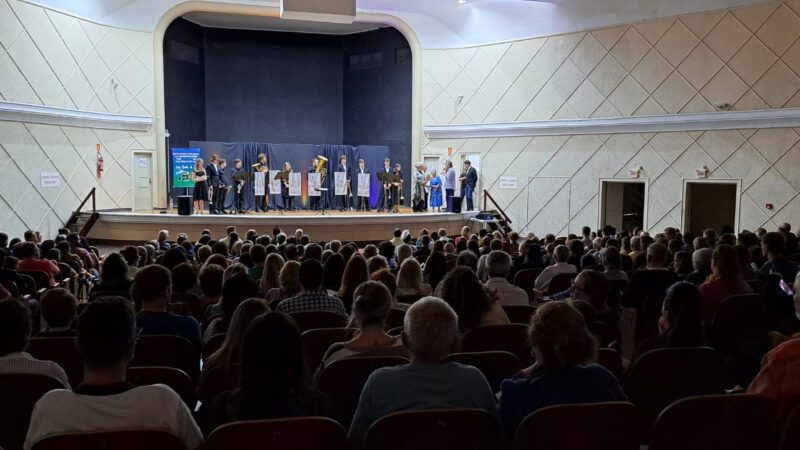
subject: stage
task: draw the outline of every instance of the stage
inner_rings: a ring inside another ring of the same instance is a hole
[[[362,244],[391,239],[394,228],[409,229],[415,237],[423,227],[431,231],[445,228],[450,236],[459,234],[462,226],[467,225],[478,212],[458,213],[412,213],[410,209],[401,209],[400,213],[351,212],[328,211],[323,215],[310,211],[289,211],[282,215],[278,212],[254,213],[239,215],[179,215],[173,210],[161,213],[133,212],[129,210],[112,210],[98,211],[99,217],[86,237],[94,242],[108,244],[139,244],[156,238],[158,231],[162,229],[170,230],[172,240],[181,232],[188,233],[190,240],[198,239],[203,229],[210,229],[214,238],[224,236],[226,226],[235,225],[241,237],[251,228],[262,234],[271,234],[274,227],[278,227],[288,234],[293,234],[300,227],[313,241],[338,239],[344,241],[352,241]]]

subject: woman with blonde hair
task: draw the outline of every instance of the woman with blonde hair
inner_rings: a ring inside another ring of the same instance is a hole
[[[369,274],[367,268],[367,261],[361,254],[354,254],[346,264],[338,293],[338,296],[345,306],[346,311],[351,312],[355,292],[361,284],[369,280]]]
[[[264,268],[260,283],[260,290],[265,296],[274,288],[280,288],[280,273],[284,265],[284,259],[277,253],[272,253],[267,256],[264,264]]]
[[[194,214],[202,214],[205,207],[204,202],[209,202],[208,193],[208,189],[207,176],[203,164],[203,158],[197,158],[194,169],[190,174],[190,178],[195,184],[193,192],[193,198]]]
[[[424,296],[431,295],[431,287],[423,282],[423,275],[420,263],[413,258],[408,258],[403,261],[397,275],[397,289],[396,294],[398,297],[415,295]]]
[[[299,279],[299,273],[300,263],[291,259],[285,263],[279,274],[279,283],[280,287],[273,288],[266,293],[266,299],[273,308],[276,304],[285,299],[290,298],[298,294],[301,290]]]

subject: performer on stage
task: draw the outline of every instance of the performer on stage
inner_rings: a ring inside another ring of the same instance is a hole
[[[467,206],[467,211],[473,211],[473,193],[478,180],[477,170],[471,166],[471,161],[465,159],[464,164],[464,171],[459,179],[462,183],[462,197],[466,198]]]
[[[293,197],[289,195],[289,179],[288,174],[292,173],[292,166],[288,161],[283,164],[283,171],[287,173],[286,178],[282,179],[281,190],[281,194],[283,202],[283,206],[285,210],[293,210]]]
[[[415,212],[423,212],[425,209],[425,186],[427,183],[428,179],[425,173],[426,167],[424,163],[418,162],[415,167],[413,192],[412,195],[412,210]]]
[[[235,184],[234,210],[237,214],[241,214],[245,213],[243,205],[244,203],[244,194],[243,190],[246,179],[246,173],[242,166],[242,162],[241,159],[234,159],[234,169],[232,177],[233,181]]]
[[[388,212],[392,209],[392,202],[391,187],[390,183],[382,183],[379,199],[379,207],[378,211],[381,212],[385,211]],[[380,172],[387,173],[387,174],[392,173],[391,162],[390,158],[384,158],[384,165]]]
[[[190,174],[190,178],[195,184],[193,194],[194,214],[202,214],[205,208],[204,202],[208,202],[208,186],[206,173],[203,167],[203,159],[198,157],[194,169]]]
[[[391,192],[392,199],[393,211],[397,213],[399,212],[399,206],[403,203],[404,199],[403,195],[403,183],[402,179],[403,177],[400,163],[395,163],[393,173],[401,179],[401,181],[396,183],[392,183]]]
[[[265,173],[264,180],[265,183],[264,190],[265,195],[261,196],[256,196],[255,205],[255,211],[258,212],[269,211],[269,186],[270,182],[269,177],[269,167],[266,154],[261,153],[257,157],[257,163],[252,166],[255,172],[261,172]]]
[[[448,160],[445,165],[444,178],[444,187],[446,195],[446,207],[448,212],[453,212],[453,201],[454,193],[456,185],[456,175],[452,162]]]
[[[311,196],[309,192],[309,209],[314,210],[318,210],[320,203],[320,196]],[[319,164],[319,160],[316,156],[312,160],[312,165],[308,169],[308,174],[316,173],[318,169],[316,169]],[[320,187],[323,187],[322,182]]]
[[[227,168],[227,163],[225,159],[219,159],[219,175],[220,179],[219,190],[219,197],[220,195],[219,205],[216,209],[219,214],[228,214],[225,204],[227,199],[227,194],[231,188],[225,172],[226,166]]]
[[[370,211],[369,197],[362,197],[358,197],[357,209],[360,210]],[[358,165],[357,174],[369,174],[369,170],[365,167],[365,163],[364,159],[358,159]]]
[[[209,192],[210,190],[209,199],[209,214],[218,214],[218,207],[220,200],[219,195],[220,193],[218,187],[220,183],[219,170],[218,163],[219,165],[219,155],[213,153],[210,162],[206,167],[206,173],[208,178]]]
[[[340,196],[339,204],[339,210],[344,211],[350,209],[350,203],[349,201],[352,196],[352,184],[351,175],[348,170],[347,159],[346,155],[340,155],[339,160],[339,164],[337,168],[337,172],[344,172],[345,174],[346,182],[345,180],[346,191],[345,195]]]
[[[429,184],[430,190],[430,206],[434,212],[441,212],[442,203],[442,181],[440,177],[435,170],[432,170],[430,176]]]

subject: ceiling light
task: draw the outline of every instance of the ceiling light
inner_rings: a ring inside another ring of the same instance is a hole
[[[458,4],[466,4],[467,2],[467,0],[458,0]]]

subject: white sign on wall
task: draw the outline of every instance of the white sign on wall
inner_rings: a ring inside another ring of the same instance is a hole
[[[61,178],[59,172],[41,172],[40,177],[40,187],[45,188],[53,188],[61,186]]]
[[[505,176],[507,177],[500,177],[499,182],[499,189],[518,189],[518,177]]]

